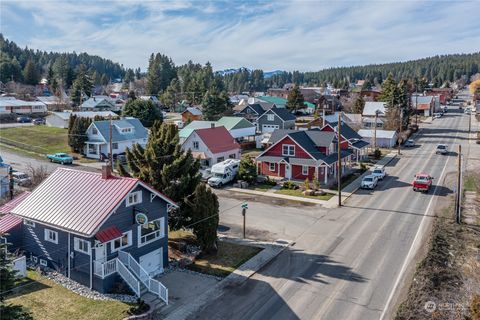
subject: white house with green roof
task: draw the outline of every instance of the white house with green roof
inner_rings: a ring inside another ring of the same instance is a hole
[[[250,137],[255,136],[256,132],[256,126],[244,118],[242,117],[223,117],[217,121],[194,121],[190,122],[187,126],[180,130],[179,135],[180,143],[182,143],[191,135],[194,130],[222,126],[226,128],[232,136],[234,138],[238,140],[248,139]]]

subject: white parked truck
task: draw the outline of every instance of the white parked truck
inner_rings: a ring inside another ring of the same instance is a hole
[[[212,166],[211,171],[212,176],[208,180],[208,184],[213,187],[220,187],[225,184],[232,181],[238,172],[239,168],[240,160],[234,159],[228,159],[218,163]]]

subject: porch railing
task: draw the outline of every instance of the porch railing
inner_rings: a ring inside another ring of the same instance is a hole
[[[102,278],[104,278],[116,272],[117,272],[117,260],[115,257],[115,259],[104,262],[94,261],[94,273],[98,276]]]
[[[120,275],[135,293],[139,298],[141,294],[140,283],[140,282],[130,271],[121,261],[116,258],[117,262],[117,270]]]

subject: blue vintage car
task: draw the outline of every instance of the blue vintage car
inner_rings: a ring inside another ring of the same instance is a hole
[[[72,164],[73,162],[73,158],[69,155],[65,153],[54,153],[56,154],[51,154],[47,155],[47,158],[51,161],[49,162],[54,162],[64,164]]]

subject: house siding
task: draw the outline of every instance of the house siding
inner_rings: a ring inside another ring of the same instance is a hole
[[[236,160],[241,158],[241,153],[240,148],[234,148],[230,150],[224,152],[216,153],[212,153],[208,147],[198,135],[194,130],[181,146],[183,151],[192,150],[192,152],[204,152],[207,159],[209,160],[208,167],[210,167],[215,164],[218,163],[217,159],[223,157],[225,161],[227,159],[231,157],[229,156],[235,155]],[[193,142],[196,141],[199,143],[199,148],[194,150],[193,146]]]
[[[273,111],[269,110],[262,115],[263,116],[258,117],[257,122],[257,130],[263,132],[263,128],[262,130],[263,125],[278,125],[280,130],[281,129],[287,129],[291,127],[284,127],[284,121],[276,115]],[[273,114],[274,116],[274,120],[272,121],[268,121],[268,114]],[[293,127],[294,125],[294,120],[293,122]]]
[[[295,145],[295,153],[294,158],[298,158],[311,159],[311,156],[307,153],[294,141],[290,138],[291,137],[286,136],[264,154],[266,156],[283,156],[282,151],[283,153],[283,145]]]

